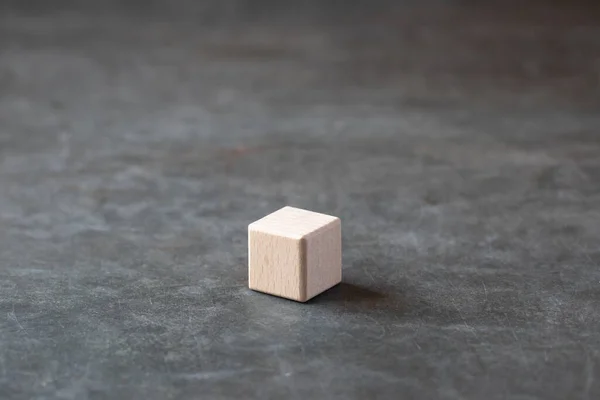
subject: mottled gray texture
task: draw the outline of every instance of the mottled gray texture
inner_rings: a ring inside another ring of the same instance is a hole
[[[305,2],[80,2],[8,2],[0,4],[0,399],[171,399],[219,398],[294,399],[599,399],[600,389],[600,12],[568,2],[520,3],[521,7],[444,2]],[[345,283],[304,305],[247,291],[247,224],[286,204],[337,215],[343,220]]]

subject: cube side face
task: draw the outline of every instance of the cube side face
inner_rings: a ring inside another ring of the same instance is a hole
[[[305,240],[297,239],[267,233],[250,227],[248,232],[249,256],[249,288],[258,291],[299,301],[306,301],[306,277]]]
[[[306,237],[307,267],[307,289],[306,287],[307,300],[340,283],[342,278],[342,264],[341,222],[337,219],[314,234]]]

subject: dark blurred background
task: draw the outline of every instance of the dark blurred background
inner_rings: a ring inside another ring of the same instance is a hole
[[[0,399],[202,399],[206,398],[457,399],[598,399],[600,393],[600,6],[594,1],[120,1],[0,1]],[[340,216],[344,228],[344,283],[304,305],[248,291],[246,227],[251,222],[287,204]]]

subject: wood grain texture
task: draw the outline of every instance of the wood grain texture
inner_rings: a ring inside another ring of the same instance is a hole
[[[341,225],[340,218],[291,207],[285,207],[249,225],[248,243],[249,247],[249,289],[304,302],[335,285],[341,281]]]

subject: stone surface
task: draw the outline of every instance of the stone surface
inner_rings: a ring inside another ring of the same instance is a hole
[[[596,399],[600,397],[600,89],[600,14],[592,2],[340,1],[61,2],[7,1],[0,3],[0,399],[21,399],[370,398],[443,399]],[[259,295],[247,290],[246,225],[286,204],[339,216],[344,223],[344,282],[306,305]]]

